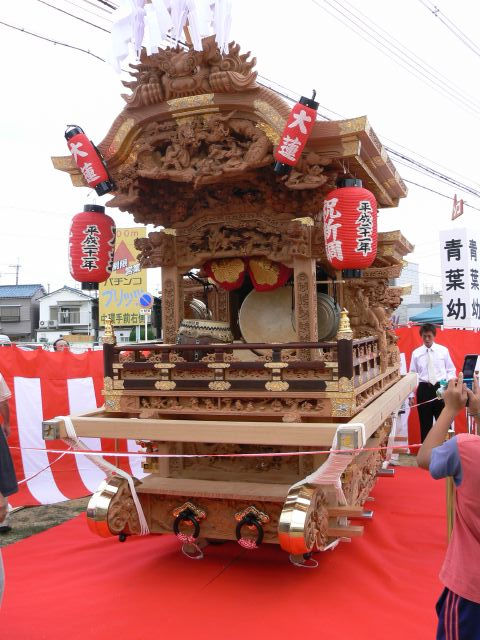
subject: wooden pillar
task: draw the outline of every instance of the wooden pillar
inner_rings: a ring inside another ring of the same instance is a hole
[[[163,342],[167,344],[174,344],[176,341],[176,337],[179,325],[183,317],[183,298],[182,275],[177,266],[169,266],[167,267],[162,267],[162,318]]]
[[[318,342],[317,305],[316,274],[316,261],[312,258],[295,257],[293,266],[294,270],[295,306],[296,329],[299,342]],[[314,356],[310,350],[300,350],[298,355],[300,359],[310,360]]]
[[[226,322],[230,322],[230,310],[229,291],[221,288],[218,288],[216,295],[216,304],[215,315],[214,319],[220,321]]]

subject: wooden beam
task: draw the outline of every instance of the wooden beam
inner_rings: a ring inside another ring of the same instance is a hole
[[[333,423],[295,423],[252,421],[230,421],[212,420],[208,421],[176,419],[147,419],[107,417],[86,418],[82,416],[71,416],[78,437],[97,437],[137,439],[171,442],[192,442],[246,444],[327,447],[331,445],[337,425]],[[60,418],[43,422],[44,438],[49,439],[63,438],[67,437],[64,421]]]
[[[351,419],[350,423],[362,423],[365,427],[365,437],[368,440],[376,430],[393,412],[399,408],[402,403],[417,386],[417,375],[414,373],[409,373],[383,393],[367,407]]]
[[[355,506],[347,505],[343,506],[339,505],[340,506],[327,506],[328,516],[331,517],[341,517],[356,518],[361,517],[364,511],[364,508],[360,506]]]
[[[356,526],[350,525],[346,526],[342,526],[329,526],[327,530],[327,535],[330,537],[353,537],[360,536],[363,534],[364,526]]]
[[[288,493],[290,485],[247,482],[233,482],[180,478],[165,478],[155,474],[151,474],[142,480],[142,483],[137,488],[138,494],[151,494],[196,497],[263,501],[283,503]]]

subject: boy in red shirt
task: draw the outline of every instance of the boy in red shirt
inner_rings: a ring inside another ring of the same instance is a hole
[[[452,476],[456,487],[454,527],[440,574],[441,581],[446,586],[436,606],[439,621],[437,631],[437,640],[480,640],[480,436],[464,433],[445,441],[448,430],[455,417],[465,406],[468,397],[469,401],[468,411],[480,426],[480,388],[477,375],[474,380],[473,391],[467,390],[461,373],[458,378],[450,380],[444,395],[445,407],[427,436],[418,453],[417,460],[419,466],[428,470],[435,479]]]

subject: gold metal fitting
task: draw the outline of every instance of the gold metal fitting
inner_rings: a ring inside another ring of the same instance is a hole
[[[192,512],[197,520],[201,520],[206,518],[206,512],[202,509],[191,502],[188,501],[183,504],[172,511],[172,513],[175,518],[179,516],[183,512],[189,510]]]
[[[234,515],[235,520],[238,522],[242,521],[246,516],[251,514],[258,522],[264,525],[270,522],[270,517],[265,513],[259,510],[255,506],[251,505],[239,512]]]

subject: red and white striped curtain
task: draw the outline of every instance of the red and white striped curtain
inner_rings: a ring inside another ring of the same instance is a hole
[[[12,393],[10,401],[11,425],[12,431],[9,441],[18,481],[28,478],[26,482],[20,483],[20,492],[9,498],[11,505],[28,505],[47,504],[85,496],[97,490],[105,475],[87,456],[76,456],[68,454],[59,459],[59,454],[52,451],[69,449],[62,441],[44,441],[42,437],[42,421],[61,415],[74,415],[94,410],[102,405],[103,368],[102,351],[89,351],[79,355],[68,352],[25,351],[14,346],[0,348],[0,371]],[[110,452],[132,452],[139,451],[135,441],[129,441],[99,438],[81,438],[91,450]],[[144,477],[140,456],[121,458],[110,456],[105,458],[138,478]]]

